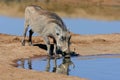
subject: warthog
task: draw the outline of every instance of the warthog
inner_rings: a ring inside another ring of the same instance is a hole
[[[71,36],[69,31],[66,27],[66,26],[60,17],[56,14],[52,12],[45,10],[38,6],[34,6],[36,5],[32,6],[27,6],[25,10],[25,20],[24,31],[23,35],[24,37],[22,41],[22,44],[24,47],[25,43],[25,39],[28,28],[30,25],[31,29],[29,31],[29,44],[32,45],[32,34],[35,32],[39,34],[40,34],[41,38],[42,36],[44,40],[47,47],[47,52],[50,56],[52,53],[52,51],[50,49],[51,45],[50,47],[50,42],[49,37],[53,39],[54,45],[53,53],[56,55],[57,51],[61,51],[64,52],[69,53],[70,49],[69,51],[70,40]]]

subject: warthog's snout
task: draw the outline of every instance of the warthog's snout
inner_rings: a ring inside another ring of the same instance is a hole
[[[62,50],[62,47],[57,47],[57,54],[59,54],[63,56],[70,56],[70,52],[69,48],[63,48]]]
[[[68,48],[57,47],[59,48],[57,49],[58,51],[67,52],[68,50]]]
[[[61,50],[62,53],[66,53],[69,54],[70,52],[70,47],[69,49],[70,45],[70,42],[71,36],[70,32],[66,31],[67,32],[63,31],[60,31],[62,32],[57,31],[59,35],[57,35],[57,49],[60,53]]]

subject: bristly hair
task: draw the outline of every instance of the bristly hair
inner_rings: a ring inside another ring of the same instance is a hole
[[[30,6],[32,6],[36,9],[34,10],[37,10],[40,15],[44,15],[45,16],[49,18],[47,19],[50,19],[49,23],[55,23],[61,27],[64,31],[67,31],[67,29],[64,23],[60,17],[55,13],[42,9],[40,6],[32,5]]]
[[[55,13],[44,10],[41,10],[40,13],[41,14],[48,17],[50,20],[49,22],[51,23],[52,22],[57,24],[65,31],[67,31],[67,29],[64,23],[60,17]]]
[[[37,10],[38,9],[44,9],[40,6],[36,5],[29,5],[29,6],[33,7]]]

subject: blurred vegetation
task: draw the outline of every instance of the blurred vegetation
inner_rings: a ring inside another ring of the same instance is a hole
[[[96,17],[101,18],[101,17],[105,18],[105,17],[113,19],[118,19],[116,20],[120,19],[120,0],[0,0],[0,8],[1,6],[0,14],[4,14],[6,13],[7,15],[7,11],[9,11],[9,15],[11,11],[12,12],[14,13],[11,13],[15,15],[15,12],[17,17],[17,15],[21,14],[21,16],[23,16],[24,10],[26,6],[31,5],[38,5],[44,8],[45,9],[56,12],[57,13],[64,16],[64,14],[66,14],[65,16],[86,17]]]
[[[39,5],[45,9],[52,11],[57,11],[55,12],[63,11],[67,13],[69,13],[70,11],[70,13],[74,11],[74,9],[78,7],[78,4],[77,6],[78,3],[74,3],[73,5],[72,0],[68,1],[70,0],[61,0],[63,1],[57,0],[1,0],[0,3],[8,5],[10,8],[10,6],[14,6],[15,4],[15,6],[20,8],[19,9],[18,11],[24,11],[24,8],[29,5]]]

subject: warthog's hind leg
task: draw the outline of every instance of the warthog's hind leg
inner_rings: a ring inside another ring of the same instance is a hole
[[[29,45],[32,46],[32,36],[34,32],[33,32],[31,28],[29,31]]]
[[[23,35],[22,44],[24,47],[25,45],[25,39],[28,28],[29,25],[26,25],[25,23],[25,27]]]

